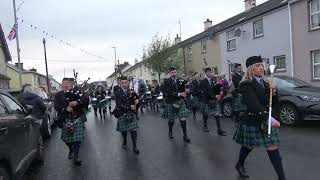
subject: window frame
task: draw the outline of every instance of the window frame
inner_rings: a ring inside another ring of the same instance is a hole
[[[263,19],[257,19],[259,20],[255,20],[253,23],[253,34],[254,38],[259,38],[264,36],[264,32]],[[256,34],[256,24],[259,22],[261,22],[262,26],[262,34]]]
[[[318,12],[312,12],[312,1],[316,1],[315,0],[311,0],[308,2],[309,4],[308,3],[309,7],[309,26],[310,30],[315,30],[320,29],[320,9]],[[312,17],[316,15],[318,15],[319,17],[319,23],[317,27],[312,27]],[[320,5],[320,0],[317,0],[319,3]]]
[[[273,59],[274,64],[277,65],[277,59],[282,58],[284,58],[284,62],[285,68],[279,69],[278,69],[276,65],[275,73],[276,72],[286,72],[287,70],[286,55],[282,55],[278,56],[274,56]]]
[[[206,53],[207,51],[207,40],[205,39],[201,41],[201,51],[202,53]],[[205,50],[204,48],[205,46]]]
[[[237,49],[236,40],[236,36],[235,38],[234,33],[235,29],[234,29],[227,31],[226,34],[227,48],[228,53],[229,51],[233,51]],[[235,46],[234,48],[230,48],[231,41],[232,43],[234,40],[235,44],[234,42]],[[229,33],[230,33],[233,32],[232,34],[233,34],[232,38],[229,38]]]
[[[23,107],[13,98],[12,98],[9,96],[5,94],[0,94],[0,99],[2,100],[3,104],[5,104],[9,115],[10,114],[20,114],[20,113],[17,112],[17,108],[16,110],[12,110],[10,106],[4,97],[8,98],[9,99],[15,103],[21,110],[21,114],[26,114],[25,113],[25,111]]]
[[[315,52],[318,52],[320,55],[320,49],[316,50],[311,51],[311,55],[312,69],[312,79],[315,80],[320,80],[320,75],[319,77],[315,77],[315,66],[320,66],[320,61],[319,63],[315,63]]]
[[[9,113],[8,109],[5,104],[0,97],[0,108],[3,108],[4,110],[4,111],[2,114],[0,110],[0,116],[5,115]],[[0,93],[0,95],[1,95],[1,94]]]
[[[192,62],[193,59],[192,54],[192,46],[190,46],[186,49],[188,49],[188,62]]]

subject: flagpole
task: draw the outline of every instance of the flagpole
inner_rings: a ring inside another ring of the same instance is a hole
[[[16,42],[17,50],[18,64],[19,74],[19,78],[20,88],[22,88],[22,67],[20,59],[20,50],[19,43],[18,28],[17,16],[16,13],[17,15],[16,8],[16,4],[15,0],[13,0],[14,15],[15,25],[14,25],[16,29]]]

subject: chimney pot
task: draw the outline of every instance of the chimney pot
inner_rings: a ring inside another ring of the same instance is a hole
[[[212,21],[209,19],[207,19],[204,23],[204,29],[205,31],[209,29],[211,26],[212,28]]]
[[[255,7],[256,5],[256,0],[244,0],[245,4],[245,11],[247,11]]]

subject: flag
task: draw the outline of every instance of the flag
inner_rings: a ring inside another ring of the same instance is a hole
[[[17,25],[15,24],[12,28],[8,36],[8,39],[11,41],[15,39],[16,37],[17,29]]]

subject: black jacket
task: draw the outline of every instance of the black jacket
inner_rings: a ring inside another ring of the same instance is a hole
[[[100,101],[104,99],[105,99],[105,98],[107,94],[104,90],[99,91],[98,89],[95,93],[95,97]]]
[[[266,122],[268,118],[269,108],[268,109],[269,103],[269,95],[270,91],[268,83],[264,81],[264,88],[258,83],[256,79],[251,80],[245,80],[240,83],[239,87],[239,91],[243,96],[243,103],[248,107],[243,115],[242,114],[241,121],[244,123],[251,125],[259,125],[263,122]],[[273,96],[273,101],[272,107],[273,105],[274,110],[276,110],[278,105],[278,101],[277,96]],[[275,113],[273,113],[273,117],[275,117]]]
[[[31,93],[26,92],[21,95],[21,104],[25,106],[28,105],[29,105],[33,106],[32,110],[32,114],[36,117],[40,118],[41,117],[45,114],[46,109],[47,109],[43,101],[38,95]]]
[[[120,110],[123,113],[121,114],[131,112],[133,112],[132,108],[131,110],[131,105],[135,105],[134,104],[133,100],[134,102],[133,96],[131,99],[130,95],[129,90],[125,93],[123,89],[121,87],[119,90],[115,92],[116,109]]]
[[[161,90],[163,93],[164,98],[167,103],[174,103],[176,101],[181,99],[182,98],[178,96],[178,93],[181,93],[181,85],[182,87],[181,81],[177,80],[176,79],[176,83],[172,78],[168,78],[164,80],[164,83],[162,87],[161,86]]]
[[[200,81],[194,80],[190,83],[191,94],[194,96],[201,97],[202,93],[201,92],[200,85]]]
[[[243,76],[237,73],[233,73],[232,76],[232,81],[234,85],[234,88],[237,89],[239,88],[239,85],[243,77]]]
[[[204,78],[206,79],[201,80],[200,84],[200,88],[202,93],[201,101],[204,103],[209,104],[211,100],[215,100],[217,98],[214,96],[219,95],[219,94],[221,90],[221,85],[220,85],[212,79],[210,79],[212,83],[211,82],[212,86],[211,87],[207,78]]]

